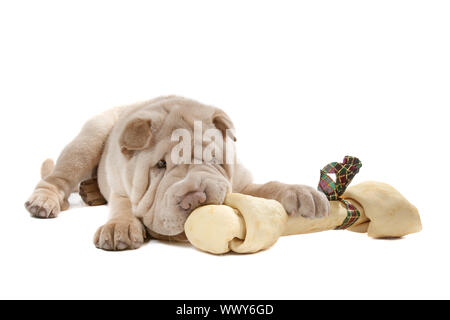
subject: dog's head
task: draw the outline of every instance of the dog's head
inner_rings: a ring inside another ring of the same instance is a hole
[[[125,186],[137,215],[142,217],[145,225],[151,232],[167,236],[183,234],[185,221],[192,210],[201,205],[210,204],[222,204],[227,193],[231,191],[231,179],[233,175],[234,151],[234,130],[232,122],[222,110],[185,99],[175,99],[162,102],[150,108],[140,110],[130,115],[121,128],[119,143],[122,156],[126,162],[126,169],[122,172],[124,176]]]

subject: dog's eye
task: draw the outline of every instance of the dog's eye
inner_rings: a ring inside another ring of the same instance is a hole
[[[157,167],[161,169],[162,168],[166,168],[166,161],[164,160],[160,160],[159,162],[158,160]]]

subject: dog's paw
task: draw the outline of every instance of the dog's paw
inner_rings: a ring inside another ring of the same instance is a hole
[[[25,203],[25,208],[30,212],[31,216],[38,218],[54,218],[58,215],[60,211],[68,209],[68,204],[67,200],[64,200],[62,194],[59,194],[56,187],[52,186],[52,188],[37,188],[30,197]]]
[[[80,183],[79,188],[79,194],[84,202],[88,205],[90,206],[94,206],[103,205],[107,203],[106,199],[103,196],[100,191],[98,183],[97,178],[90,178],[92,179],[85,180]]]
[[[280,191],[279,197],[280,201],[289,215],[294,215],[292,216],[300,215],[304,217],[313,218],[317,217],[318,218],[328,216],[330,207],[329,202],[325,195],[311,187],[302,185],[291,185]]]
[[[137,249],[143,244],[146,237],[146,230],[142,223],[136,218],[131,219],[114,219],[108,222],[97,230],[94,237],[94,243],[97,248],[110,251],[133,249]]]

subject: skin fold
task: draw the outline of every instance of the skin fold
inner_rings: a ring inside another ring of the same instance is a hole
[[[127,106],[114,108],[94,117],[86,122],[78,136],[64,148],[51,171],[47,163],[44,171],[49,171],[37,185],[25,206],[32,216],[40,218],[52,218],[69,207],[67,199],[83,180],[90,178],[96,168],[99,187],[102,194],[108,201],[110,212],[109,220],[98,229],[94,237],[94,243],[99,248],[107,250],[139,249],[149,234],[154,238],[184,240],[184,224],[191,211],[200,205],[211,204],[222,204],[227,193],[234,192],[278,200],[290,215],[299,215],[310,218],[328,216],[329,203],[324,195],[311,187],[302,185],[291,185],[273,181],[265,184],[253,184],[250,172],[237,161],[235,153],[214,141],[202,141],[204,149],[213,142],[218,150],[231,153],[233,162],[229,163],[218,162],[214,159],[200,160],[192,147],[191,164],[179,164],[172,161],[171,152],[178,142],[171,139],[174,129],[185,129],[194,137],[194,122],[201,121],[203,131],[210,129],[219,129],[226,137],[226,132],[234,132],[233,122],[222,110],[185,98],[174,96],[167,96]],[[231,135],[231,146],[234,151],[235,136]]]

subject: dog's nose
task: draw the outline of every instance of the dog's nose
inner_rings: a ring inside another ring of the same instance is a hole
[[[191,192],[185,195],[183,199],[180,203],[181,208],[185,210],[192,210],[196,208],[205,202],[207,198],[205,192],[195,191],[197,192]]]

